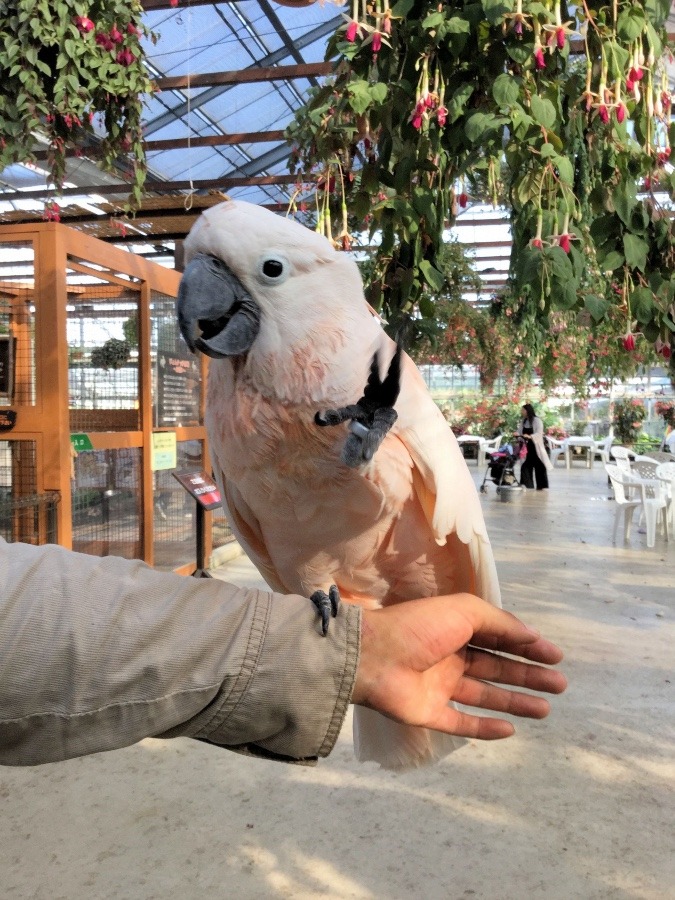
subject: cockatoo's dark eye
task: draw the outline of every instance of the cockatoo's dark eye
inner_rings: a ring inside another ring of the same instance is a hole
[[[288,277],[290,273],[290,263],[283,255],[275,253],[269,253],[259,259],[258,268],[258,273],[259,279],[262,283],[272,285],[278,285],[284,282]]]

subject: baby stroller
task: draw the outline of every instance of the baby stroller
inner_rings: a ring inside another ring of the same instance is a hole
[[[509,443],[503,445],[495,452],[488,454],[488,463],[485,475],[480,488],[480,493],[487,493],[487,487],[486,483],[489,477],[496,485],[497,494],[502,486],[509,487],[516,485],[517,481],[514,470],[516,463],[526,455],[525,441],[520,437],[513,444]]]

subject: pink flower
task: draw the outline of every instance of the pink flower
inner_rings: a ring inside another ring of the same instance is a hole
[[[468,196],[465,192],[461,192],[458,198],[458,201],[461,208],[466,208],[468,201]]]
[[[610,118],[608,108],[603,104],[598,107],[598,113],[601,120],[604,124],[608,123]]]
[[[634,351],[636,346],[634,334],[629,333],[624,336],[622,341],[624,349],[629,352]]]
[[[381,49],[382,45],[382,40],[380,32],[374,31],[372,38],[372,51],[373,55],[377,55]]]
[[[628,92],[632,92],[634,89],[635,85],[635,81],[629,76],[626,80],[626,88]]]
[[[631,67],[629,74],[629,78],[634,81],[641,81],[644,76],[644,70],[640,67]]]
[[[170,0],[170,6],[175,8],[178,4],[178,0]]]
[[[113,27],[109,34],[110,40],[115,44],[119,44],[123,42],[124,38],[121,32],[116,28],[118,27],[114,26]]]
[[[440,106],[437,110],[436,114],[439,127],[444,127],[446,123],[448,111],[446,107]]]
[[[540,70],[545,69],[546,65],[543,48],[539,47],[534,51],[534,56],[536,68]]]
[[[566,39],[566,33],[564,27],[560,26],[556,29],[556,41],[558,49],[561,50],[565,47]]]
[[[348,42],[354,42],[357,36],[359,28],[358,22],[352,20],[349,24],[346,30],[345,37]]]
[[[411,121],[413,126],[416,130],[420,130],[422,126],[423,116],[420,112],[415,111],[412,116]]]
[[[539,238],[534,238],[530,241],[530,245],[534,248],[541,250],[543,249],[543,241]]]
[[[138,36],[140,33],[137,27],[133,23],[129,22],[126,30],[128,35],[133,36]]]
[[[116,59],[117,63],[124,66],[129,66],[134,62],[136,58],[132,51],[128,48],[124,48],[117,54]]]
[[[571,245],[571,237],[569,233],[561,234],[558,241],[559,242],[559,246],[563,249],[565,253],[570,253]]]
[[[87,17],[83,16],[76,16],[73,20],[74,24],[82,34],[86,34],[93,30],[95,26],[93,21]]]
[[[661,348],[660,352],[664,359],[669,360],[671,357],[671,349],[668,344],[664,344]]]
[[[110,50],[114,48],[114,44],[109,35],[101,32],[96,34],[96,44],[100,46],[105,50]]]
[[[620,103],[615,109],[615,113],[617,121],[622,124],[625,119],[626,115],[626,108],[624,104]]]

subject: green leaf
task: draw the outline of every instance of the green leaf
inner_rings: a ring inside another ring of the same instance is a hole
[[[614,208],[624,224],[630,228],[632,213],[637,201],[637,187],[634,181],[629,179],[623,179],[616,187],[613,193]]]
[[[531,108],[532,114],[536,122],[546,128],[552,128],[556,121],[556,111],[552,102],[535,94],[531,97]]]
[[[445,283],[445,276],[427,260],[422,260],[419,265],[419,268],[423,275],[427,283],[433,290],[437,292],[441,291]]]
[[[641,35],[645,27],[646,22],[644,12],[636,6],[633,6],[621,13],[618,18],[617,25],[617,31],[620,38],[626,41],[634,41]]]
[[[653,301],[653,296],[651,290],[646,287],[638,287],[630,294],[630,305],[633,316],[643,325],[648,323],[652,320],[654,308]]]
[[[561,156],[557,156],[553,159],[553,163],[558,172],[560,180],[565,184],[572,186],[574,182],[574,171],[572,163],[567,157]]]
[[[605,316],[610,307],[609,301],[595,295],[586,295],[584,298],[584,304],[586,308],[595,322],[600,322]]]
[[[465,83],[454,92],[450,100],[447,104],[448,112],[448,123],[454,123],[464,113],[469,100],[474,92],[474,88],[471,84]]]
[[[398,17],[405,18],[412,9],[415,4],[415,0],[399,0],[394,5],[391,10],[393,17],[398,18]]]
[[[467,120],[465,124],[464,130],[467,137],[472,143],[477,143],[491,132],[496,130],[503,124],[508,122],[506,118],[480,112],[474,112]]]
[[[632,268],[638,269],[640,271],[644,271],[646,264],[648,249],[647,243],[640,238],[630,233],[625,233],[623,237],[623,245],[627,264]]]
[[[511,12],[513,7],[511,3],[505,2],[505,0],[481,0],[481,4],[486,18],[491,25],[497,25],[501,23],[505,13]]]
[[[616,270],[623,266],[625,260],[623,255],[616,251],[610,251],[599,263],[600,269],[605,272],[615,271]]]
[[[492,87],[493,96],[497,104],[500,108],[511,107],[518,99],[520,95],[520,87],[518,82],[513,76],[503,73],[497,77]]]

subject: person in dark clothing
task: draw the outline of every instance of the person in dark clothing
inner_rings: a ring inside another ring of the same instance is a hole
[[[521,409],[522,419],[518,427],[518,434],[525,440],[527,455],[522,464],[520,475],[520,484],[526,488],[533,489],[536,481],[537,490],[549,489],[548,472],[552,467],[544,441],[543,421],[537,416],[533,407],[530,403],[525,403]]]

